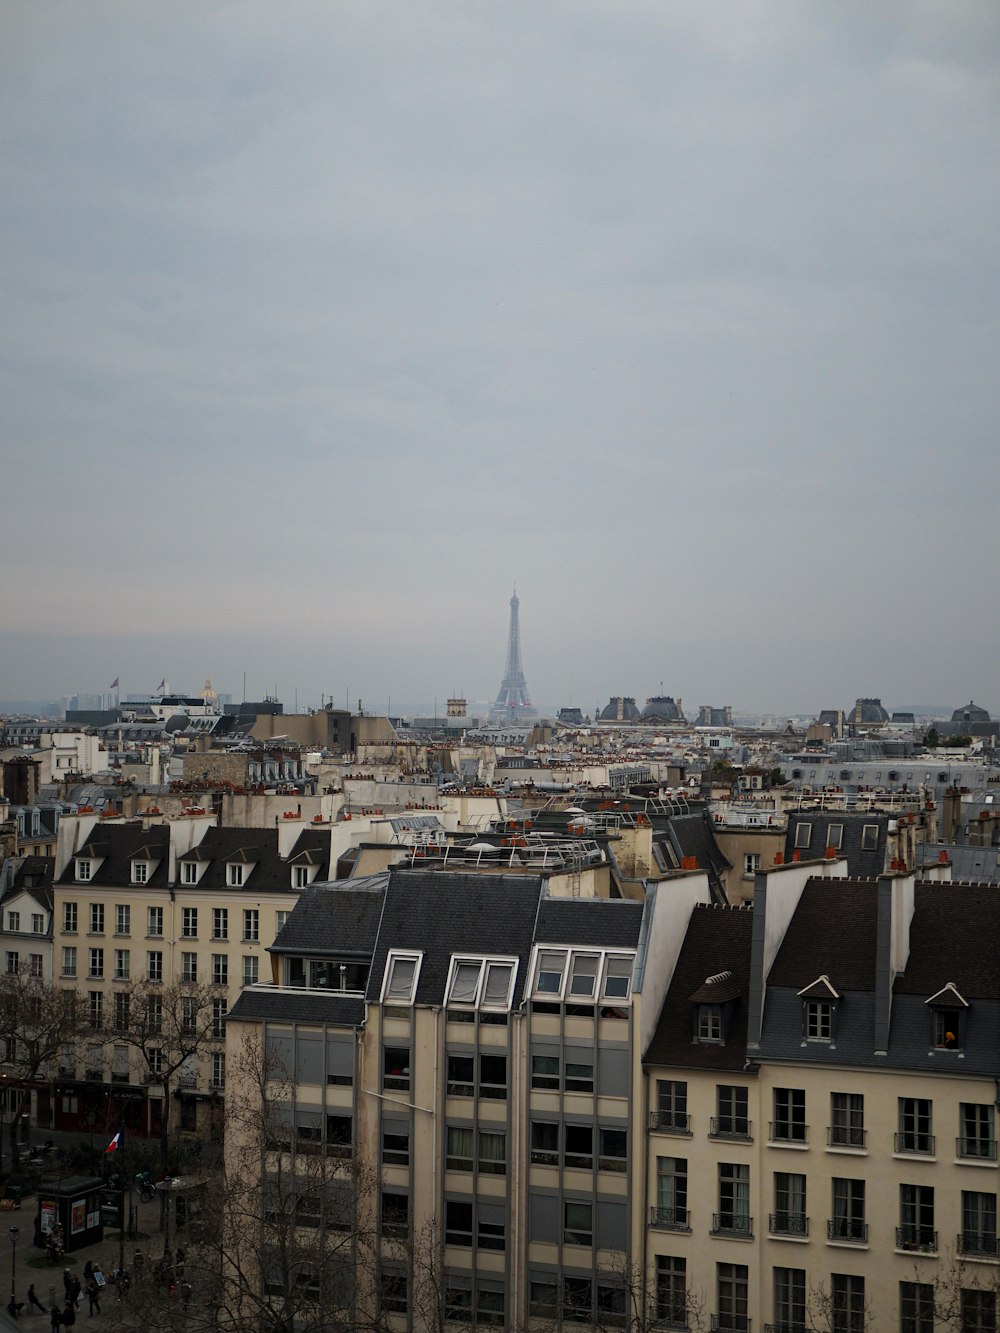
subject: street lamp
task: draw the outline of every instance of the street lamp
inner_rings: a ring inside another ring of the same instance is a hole
[[[9,1233],[11,1245],[11,1278],[10,1299],[8,1310],[12,1318],[18,1318],[18,1309],[15,1292],[15,1277],[16,1247],[19,1230],[17,1226],[10,1226]]]

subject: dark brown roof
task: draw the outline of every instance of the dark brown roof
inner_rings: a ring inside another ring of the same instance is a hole
[[[915,892],[915,910],[910,932],[910,952],[905,970],[896,981],[895,988],[898,993],[932,996],[951,981],[966,1000],[1000,997],[1000,890],[1000,886],[932,883],[917,886]]]
[[[693,909],[672,980],[652,1039],[644,1056],[644,1063],[715,1069],[742,1069],[745,1061],[747,1010],[753,917],[753,910],[699,905]],[[722,986],[733,1001],[725,1045],[695,1043],[692,1039],[694,997],[702,991],[707,978],[729,970],[733,975],[710,989]]]
[[[126,886],[132,882],[132,860],[151,860],[157,863],[144,887],[166,887],[168,882],[168,862],[169,828],[163,825],[144,828],[140,825],[118,825],[106,825],[94,830],[94,835],[75,856],[90,856],[94,859],[103,858],[94,871],[91,883],[95,886]],[[75,858],[71,857],[59,880],[61,884],[76,884]]]
[[[856,880],[812,878],[806,884],[766,981],[768,986],[792,988],[797,992],[813,983],[820,974],[826,974],[838,993],[873,990],[875,984],[877,883],[873,880]]]

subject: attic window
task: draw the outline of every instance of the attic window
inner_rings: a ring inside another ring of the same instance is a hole
[[[241,887],[244,883],[246,866],[242,863],[227,863],[226,872],[227,870],[226,881],[228,886],[235,887]]]
[[[75,877],[78,882],[88,882],[92,878],[93,868],[92,861],[88,858],[77,858]]]
[[[575,950],[568,948],[543,948],[536,951],[532,973],[534,979],[531,993],[536,1001],[564,1002],[569,1005],[591,1006],[598,1003],[618,1005],[629,1000],[634,953],[614,952],[603,950]]]
[[[141,860],[136,860],[132,862],[132,883],[137,884],[146,884],[149,878],[149,862]]]
[[[187,885],[197,884],[199,877],[199,863],[191,861],[182,862],[182,882]]]
[[[824,1042],[831,1042],[834,1036],[837,1007],[840,996],[825,973],[798,993],[803,1005],[803,1031],[807,1041]]]
[[[697,1029],[697,1040],[701,1043],[716,1043],[721,1044],[723,1040],[722,1015],[721,1005],[709,1004],[700,1004],[698,1008]]]
[[[452,960],[446,998],[446,1005],[500,1011],[509,1011],[517,965],[517,959],[454,956]]]
[[[795,849],[808,849],[811,842],[811,835],[812,827],[811,823],[805,822],[801,822],[796,825],[794,845]]]
[[[833,848],[837,850],[841,849],[843,841],[843,834],[844,828],[843,824],[829,824],[827,831],[827,847]]]
[[[390,951],[387,959],[384,979],[382,1001],[387,1004],[413,1004],[422,955],[418,953],[405,953]]]
[[[970,1007],[952,982],[948,982],[942,989],[926,1001],[932,1012],[932,1046],[938,1050],[961,1049],[964,1044],[964,1029],[967,1011]]]
[[[876,824],[865,824],[862,829],[862,851],[877,851],[879,834],[879,826]]]

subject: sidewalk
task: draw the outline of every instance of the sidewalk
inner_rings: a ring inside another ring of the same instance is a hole
[[[118,1229],[106,1229],[103,1240],[68,1253],[61,1264],[51,1265],[44,1250],[34,1246],[35,1225],[38,1209],[38,1194],[24,1198],[20,1209],[0,1214],[0,1330],[6,1333],[15,1328],[33,1327],[48,1330],[48,1314],[54,1298],[61,1307],[64,1302],[63,1269],[67,1267],[80,1278],[87,1261],[99,1261],[104,1272],[109,1273],[118,1268],[120,1247]],[[162,1255],[164,1238],[160,1230],[160,1199],[142,1202],[134,1190],[138,1235],[135,1239],[126,1233],[124,1251],[126,1268],[131,1269],[135,1252],[138,1248],[146,1257],[147,1269]],[[10,1298],[11,1258],[10,1227],[17,1227],[15,1282],[16,1301],[25,1303],[19,1320],[11,1320],[6,1308]],[[37,1311],[30,1313],[27,1304],[27,1291],[30,1283],[35,1285],[36,1295],[46,1309],[45,1316]],[[117,1300],[114,1285],[108,1285],[102,1295],[102,1302]],[[88,1303],[84,1293],[81,1297],[78,1318],[86,1319]]]

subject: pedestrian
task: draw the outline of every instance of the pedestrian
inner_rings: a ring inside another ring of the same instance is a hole
[[[61,1322],[61,1313],[57,1304],[53,1303],[51,1308],[50,1319],[52,1333],[59,1333]]]
[[[64,1291],[66,1302],[72,1302],[72,1280],[69,1267],[65,1267],[63,1275]]]
[[[178,1246],[175,1256],[175,1268],[178,1276],[183,1276],[186,1256],[183,1248]]]
[[[70,1279],[70,1294],[74,1308],[79,1310],[79,1305],[82,1288],[79,1277],[75,1274],[71,1274]]]
[[[87,1293],[89,1301],[89,1316],[100,1313],[100,1288],[93,1276],[87,1286]]]
[[[45,1312],[45,1308],[38,1299],[33,1282],[29,1287],[27,1295],[27,1301],[30,1309],[34,1308],[43,1313]]]
[[[83,1274],[83,1279],[84,1285],[88,1283],[93,1274],[93,1266],[92,1261],[88,1259],[84,1267]]]
[[[62,1314],[62,1323],[67,1327],[74,1325],[76,1316],[75,1308],[72,1301],[68,1300],[65,1305]]]
[[[117,1295],[119,1300],[123,1300],[127,1297],[131,1284],[128,1272],[123,1270],[119,1274],[116,1285]]]

